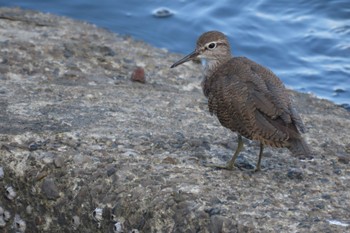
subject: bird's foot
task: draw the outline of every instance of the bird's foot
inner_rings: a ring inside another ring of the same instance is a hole
[[[257,172],[258,172],[262,171],[260,167],[259,165],[259,167],[254,167],[256,168],[252,171]]]
[[[260,166],[258,166],[256,167],[249,163],[239,163],[233,164],[229,162],[225,164],[220,164],[208,163],[204,162],[203,164],[205,167],[209,167],[217,169],[231,170],[231,171],[237,168],[243,171],[255,172],[259,172],[263,170]]]

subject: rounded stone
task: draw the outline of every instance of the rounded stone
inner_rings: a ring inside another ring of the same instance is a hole
[[[53,161],[56,168],[60,168],[63,167],[64,163],[64,159],[60,156],[56,156],[54,159],[54,161]]]
[[[79,226],[81,222],[80,223],[80,219],[79,216],[75,216],[77,215],[73,216],[72,221],[72,222],[74,229],[77,229]]]
[[[0,217],[0,228],[4,228],[6,225],[6,223],[4,219]]]
[[[29,152],[30,151],[34,151],[39,149],[40,148],[40,144],[39,144],[35,142],[31,143],[28,147]]]
[[[338,162],[341,163],[345,164],[349,164],[350,160],[350,156],[344,155],[343,154],[341,155],[336,156],[338,157]]]
[[[141,67],[137,67],[133,72],[131,78],[132,81],[137,82],[144,83],[146,82],[145,73],[144,69]]]
[[[59,192],[59,191],[53,179],[49,178],[46,178],[43,182],[41,187],[41,191],[47,199],[51,200],[55,200],[60,197]]]
[[[298,180],[302,180],[303,178],[303,173],[301,169],[295,168],[290,168],[288,171],[287,176],[288,178]]]
[[[107,169],[107,176],[111,176],[116,173],[117,170],[116,167],[113,166]]]
[[[13,200],[15,199],[17,195],[16,192],[12,186],[6,186],[6,188],[5,186],[6,190],[5,194],[8,199],[12,201]]]
[[[16,231],[17,232],[24,233],[26,230],[26,222],[22,219],[21,218],[18,214],[16,214],[14,220],[14,228]]]

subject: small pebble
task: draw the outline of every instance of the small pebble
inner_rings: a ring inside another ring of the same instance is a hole
[[[107,170],[107,176],[111,176],[116,172],[116,168],[114,166],[110,168]]]
[[[344,155],[340,155],[336,156],[338,157],[338,162],[345,164],[349,164],[350,160],[350,156]]]
[[[34,151],[39,149],[41,145],[35,142],[31,143],[28,147],[29,152],[30,151]]]
[[[303,173],[301,169],[295,168],[290,168],[288,171],[287,176],[288,178],[298,180],[302,180],[303,178]]]
[[[80,220],[79,216],[75,216],[77,215],[73,216],[72,221],[72,222],[74,229],[77,229],[78,228],[80,224]]]
[[[101,53],[105,56],[112,56],[112,57],[116,55],[115,51],[111,48],[107,46],[102,46],[104,47],[100,47],[99,49]]]
[[[14,220],[14,228],[16,231],[17,232],[24,233],[26,229],[26,223],[23,219],[22,220],[18,214],[16,214]]]
[[[350,156],[350,143],[346,145],[345,148],[345,152],[349,154]],[[349,106],[349,112],[350,110],[350,104]]]
[[[92,215],[95,221],[99,222],[102,221],[103,217],[103,209],[101,208],[97,208],[93,211]]]
[[[40,172],[38,175],[37,173],[36,180],[39,181],[45,178],[48,174],[48,172],[47,171],[44,171]]]
[[[53,161],[56,168],[60,168],[63,167],[64,163],[64,159],[60,156],[56,156],[54,159],[54,161]]]
[[[175,160],[176,159],[169,157],[167,157],[163,159],[162,162],[164,164],[170,164],[175,165],[179,163]]]
[[[2,218],[0,218],[0,228],[4,228],[6,225],[6,223],[4,219]]]
[[[33,207],[30,205],[29,204],[26,208],[26,213],[29,215],[31,215],[33,211]]]
[[[3,219],[7,222],[10,220],[11,216],[10,212],[7,210],[6,209],[3,213]]]
[[[342,174],[342,170],[339,168],[335,168],[333,171],[335,174],[340,175]]]
[[[222,212],[221,211],[219,208],[213,207],[214,208],[205,209],[204,211],[210,215],[210,216],[214,215],[218,215]]]
[[[5,186],[6,190],[5,194],[8,199],[12,201],[13,200],[15,199],[17,195],[13,187],[11,186],[6,186],[6,188]]]
[[[144,69],[141,67],[137,67],[132,74],[131,79],[132,81],[137,82],[144,83],[146,82],[145,73]]]
[[[122,223],[118,222],[114,224],[113,228],[113,232],[118,233],[124,232],[123,231]]]
[[[0,167],[0,179],[1,181],[4,177],[4,172],[3,167]]]
[[[59,192],[57,187],[54,181],[50,178],[46,178],[43,182],[41,188],[42,193],[48,198],[46,199],[53,200],[57,200],[55,199],[59,198]]]
[[[255,166],[249,161],[244,157],[243,156],[239,156],[236,161],[237,161],[236,164],[240,167],[238,168],[242,168],[246,170],[251,170],[255,169]]]

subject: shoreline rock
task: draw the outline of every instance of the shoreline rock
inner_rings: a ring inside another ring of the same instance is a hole
[[[350,156],[350,113],[328,101],[315,98],[309,95],[290,91],[307,128],[306,139],[316,153],[313,161],[301,161],[291,156],[286,149],[267,149],[262,161],[263,172],[253,173],[239,170],[231,171],[214,170],[203,166],[203,161],[224,163],[231,156],[236,145],[236,135],[223,128],[208,112],[205,99],[200,88],[200,67],[195,64],[188,64],[171,71],[168,66],[181,57],[124,36],[120,36],[90,24],[48,14],[15,8],[0,8],[0,148],[0,166],[3,172],[0,182],[0,207],[11,215],[2,227],[6,232],[16,227],[15,221],[25,221],[25,232],[112,232],[121,229],[125,232],[236,232],[344,232],[350,230],[350,205],[349,201],[350,169],[347,161]],[[248,164],[255,164],[258,151],[258,143],[246,141],[244,150],[239,159]],[[130,81],[131,76],[136,67],[143,67],[148,81],[144,84]],[[12,199],[6,198],[6,189],[11,186],[17,195]]]

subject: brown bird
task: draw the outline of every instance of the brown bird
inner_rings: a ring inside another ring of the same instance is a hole
[[[216,167],[232,170],[236,159],[243,147],[242,136],[251,140],[256,140],[260,142],[260,150],[256,170],[260,170],[260,166],[264,145],[275,147],[284,147],[289,149],[293,155],[302,158],[310,158],[311,154],[310,150],[300,133],[304,132],[305,128],[300,117],[294,108],[285,87],[281,81],[273,72],[266,68],[245,57],[232,57],[231,52],[230,45],[226,37],[223,33],[216,31],[210,31],[201,35],[197,41],[196,48],[193,52],[173,64],[171,69],[183,63],[198,58],[206,59],[205,75],[202,85],[204,94],[208,99],[208,106],[211,114],[215,114],[222,125],[234,132],[238,132],[238,146],[232,158],[225,166],[219,165],[213,165]]]

